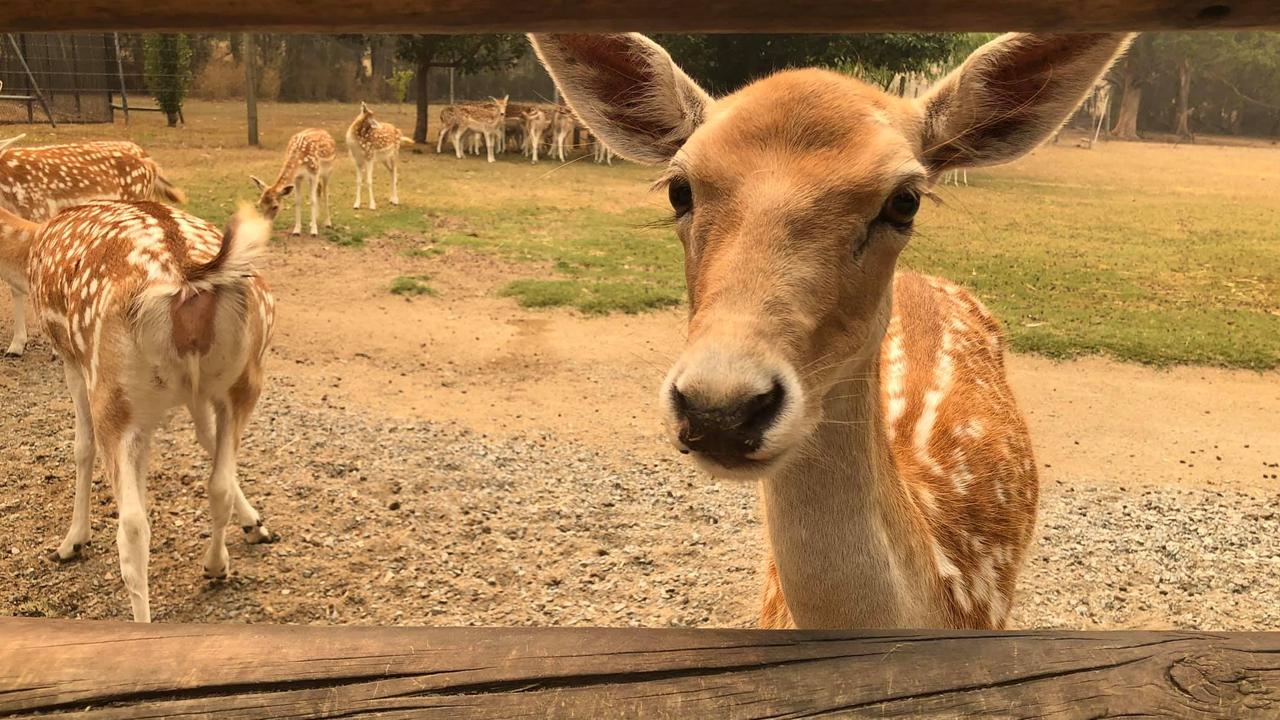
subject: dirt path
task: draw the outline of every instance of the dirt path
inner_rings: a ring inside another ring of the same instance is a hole
[[[756,609],[761,538],[753,486],[701,478],[659,438],[653,406],[656,387],[682,340],[679,312],[591,319],[560,311],[528,312],[492,294],[513,271],[490,258],[457,251],[432,259],[410,259],[377,242],[358,252],[295,239],[273,248],[268,269],[281,304],[266,393],[245,440],[239,470],[247,493],[282,539],[266,547],[230,540],[232,578],[212,585],[199,577],[208,524],[203,487],[209,464],[181,414],[157,435],[151,465],[152,603],[158,621],[528,625],[751,626]],[[1015,386],[1031,423],[1045,482],[1037,542],[1022,578],[1013,620],[1015,627],[1263,629],[1280,626],[1280,468],[1280,436],[1270,428],[1280,406],[1280,375],[1192,369],[1163,372],[1095,360],[1061,363],[1017,356],[1010,361]],[[81,562],[56,567],[43,557],[66,530],[71,501],[72,409],[46,341],[37,337],[24,358],[0,362],[0,512],[6,532],[0,551],[0,613],[92,618],[127,618],[128,606],[117,566],[110,494],[98,475],[92,494],[93,543]],[[426,272],[439,295],[407,301],[387,293],[392,277]]]
[[[453,421],[482,433],[505,435],[548,431],[607,450],[663,449],[654,403],[657,387],[683,343],[683,311],[594,318],[561,311],[524,311],[492,293],[513,272],[487,256],[455,251],[442,259],[410,260],[377,245],[360,254],[294,241],[275,260],[270,274],[285,306],[304,310],[282,312],[276,350],[292,375],[309,378],[297,390],[403,418]],[[1009,364],[1013,385],[1028,418],[1045,485],[1084,483],[1121,486],[1148,485],[1227,489],[1268,493],[1279,489],[1280,434],[1272,429],[1280,417],[1280,373],[1184,367],[1162,370],[1091,358],[1061,363],[1033,356],[1013,356]],[[398,267],[397,272],[429,272],[441,296],[407,301],[387,293],[389,279],[369,275],[367,264]]]

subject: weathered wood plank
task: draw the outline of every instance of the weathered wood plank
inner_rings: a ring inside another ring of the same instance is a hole
[[[194,30],[390,32],[568,31],[599,32],[619,30],[721,32],[956,31],[1035,30],[1081,31],[1228,28],[1249,29],[1280,28],[1280,4],[1272,0],[1051,0],[1012,3],[1004,0],[917,0],[908,3],[891,0],[707,0],[698,3],[681,0],[579,0],[575,2],[510,2],[506,0],[305,0],[186,0],[176,3],[157,3],[147,0],[10,0],[0,4],[0,31],[113,30]]]
[[[276,718],[377,716],[381,718],[634,717],[758,717],[829,712],[907,717],[981,712],[1006,717],[1095,717],[1124,715],[1180,717],[1280,717],[1280,633],[924,633],[792,632],[735,630],[513,629],[151,625],[0,618],[0,717],[22,717],[75,710],[90,718]]]

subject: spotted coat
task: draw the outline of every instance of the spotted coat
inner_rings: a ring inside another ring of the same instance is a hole
[[[28,219],[39,222],[49,219],[61,209],[94,199],[151,200],[183,203],[185,195],[165,178],[157,164],[136,143],[120,142],[93,142],[35,147],[11,147],[0,152],[0,206]]]
[[[206,577],[226,577],[228,562],[224,531],[234,511],[249,543],[270,542],[273,538],[241,490],[235,473],[239,440],[260,394],[264,361],[274,322],[274,298],[253,264],[270,237],[269,223],[250,211],[241,211],[224,232],[204,221],[159,203],[94,201],[66,210],[41,226],[24,225],[0,212],[0,239],[29,238],[28,280],[42,323],[62,361],[76,413],[76,490],[70,530],[52,557],[57,560],[73,559],[90,537],[89,498],[95,451],[99,453],[118,509],[119,563],[135,621],[151,620],[147,571],[150,532],[145,475],[150,436],[174,407],[187,406],[193,418],[198,439],[214,459],[207,492],[212,523],[204,565]]]
[[[880,349],[881,417],[899,484],[904,521],[919,529],[918,544],[933,575],[932,587],[946,613],[945,625],[960,628],[1003,628],[1007,622],[1017,578],[1034,532],[1039,486],[1029,434],[1007,381],[1003,356],[1005,348],[1002,329],[990,312],[967,291],[943,279],[901,272],[895,276],[892,314]],[[766,560],[763,627],[792,627],[772,557]]]

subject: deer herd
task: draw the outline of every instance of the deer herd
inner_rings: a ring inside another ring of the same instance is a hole
[[[436,150],[504,152],[512,140],[534,163],[544,151],[563,161],[579,129],[592,133],[599,163],[621,158],[658,166],[685,256],[688,302],[687,341],[659,390],[662,422],[673,446],[714,477],[759,481],[767,539],[761,626],[812,628],[1003,628],[1008,621],[1018,573],[1034,533],[1039,485],[1028,431],[1006,379],[1001,325],[975,296],[949,281],[896,269],[924,200],[946,175],[1017,159],[1054,134],[1130,41],[1124,34],[1009,34],[989,42],[920,99],[900,99],[842,74],[816,69],[780,71],[721,99],[708,96],[656,43],[641,35],[534,34],[529,37],[568,105],[519,105],[504,99],[446,107]],[[330,224],[329,187],[337,146],[327,130],[310,128],[293,135],[275,182],[259,181],[257,210],[244,206],[220,228],[172,206],[186,200],[144,150],[126,141],[23,148],[0,142],[0,270],[16,301],[12,356],[25,351],[27,299],[62,365],[75,413],[75,486],[70,528],[50,558],[75,560],[90,538],[90,488],[95,459],[100,457],[118,508],[117,541],[120,569],[136,621],[149,621],[147,467],[150,436],[172,410],[185,407],[213,464],[207,483],[211,525],[203,572],[216,580],[229,572],[224,528],[234,519],[250,544],[276,540],[240,488],[236,473],[238,447],[261,390],[276,304],[258,266],[284,197],[310,195],[310,234]],[[372,167],[379,162],[391,173],[390,203],[396,204],[401,132],[363,106],[345,136],[357,176],[355,207],[375,208]],[[300,196],[292,232],[303,227]]]

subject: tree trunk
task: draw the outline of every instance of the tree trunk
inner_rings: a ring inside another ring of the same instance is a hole
[[[1131,73],[1124,73],[1123,78],[1123,86],[1121,101],[1116,121],[1110,133],[1113,137],[1124,140],[1138,140],[1137,123],[1141,103],[1143,87],[1135,81]]]
[[[1175,132],[1179,138],[1193,140],[1193,136],[1189,128],[1189,115],[1190,111],[1189,100],[1191,85],[1191,72],[1189,60],[1184,58],[1179,64],[1179,91],[1177,101],[1177,120]]]
[[[178,112],[174,111],[166,111],[167,119],[169,127],[176,127],[178,123],[179,117]]]
[[[429,120],[428,92],[430,61],[421,57],[418,61],[414,79],[416,99],[416,119],[413,137],[415,143],[422,144],[428,143],[427,137]]]

